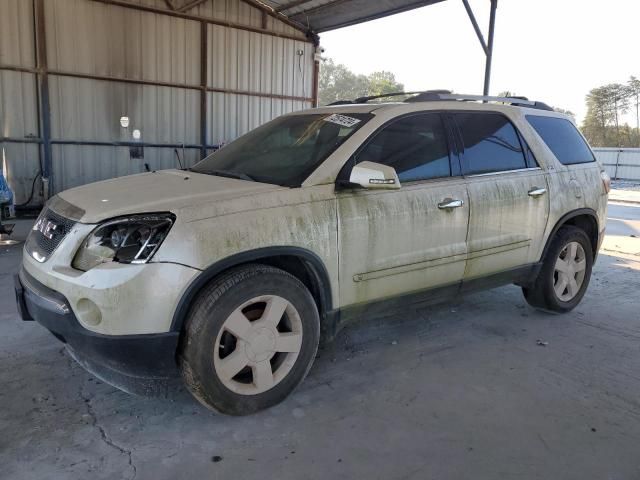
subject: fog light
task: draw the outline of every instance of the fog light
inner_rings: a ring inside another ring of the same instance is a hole
[[[83,323],[85,323],[91,326],[96,326],[100,324],[102,319],[100,310],[95,303],[88,299],[84,298],[78,301],[76,305],[76,312],[79,316],[79,320]]]

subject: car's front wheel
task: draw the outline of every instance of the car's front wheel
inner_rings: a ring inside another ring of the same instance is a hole
[[[528,303],[537,308],[554,312],[565,313],[575,308],[584,296],[589,283],[594,259],[591,242],[584,231],[574,226],[563,226],[558,231],[550,245],[537,278],[531,286],[523,288],[524,295]]]
[[[320,333],[319,316],[313,297],[305,286],[295,277],[279,269],[262,265],[247,265],[229,272],[205,288],[196,300],[189,315],[181,347],[180,360],[183,377],[191,393],[204,405],[222,413],[234,415],[245,415],[273,406],[286,398],[305,377],[316,355]]]

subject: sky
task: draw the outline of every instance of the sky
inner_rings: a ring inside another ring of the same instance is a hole
[[[505,90],[575,112],[579,124],[586,113],[585,97],[591,88],[610,83],[625,83],[631,75],[640,76],[640,0],[498,0],[491,86],[489,94],[496,95]],[[463,6],[462,0],[448,0],[437,4],[362,24],[321,34],[321,44],[326,50],[323,55],[347,66],[354,72],[365,74],[379,70],[392,71],[407,90],[448,89],[458,93],[481,94],[484,80],[484,54]],[[483,31],[487,31],[489,20],[489,0],[468,0]],[[625,116],[631,125],[635,124],[635,114]]]

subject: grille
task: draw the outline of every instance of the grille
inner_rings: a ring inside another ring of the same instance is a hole
[[[45,208],[39,217],[33,230],[30,232],[26,247],[29,252],[35,259],[41,262],[46,261],[74,226],[76,222],[68,219],[56,213],[49,208]],[[39,224],[45,226],[50,222],[55,225],[55,229],[51,230],[52,238],[46,237],[40,229],[36,228]]]

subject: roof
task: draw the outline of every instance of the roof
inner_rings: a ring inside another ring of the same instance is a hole
[[[438,3],[445,0],[305,0],[254,0],[254,2],[263,4],[277,14],[285,17],[290,21],[300,25],[303,29],[316,33],[324,32],[368,21]]]

